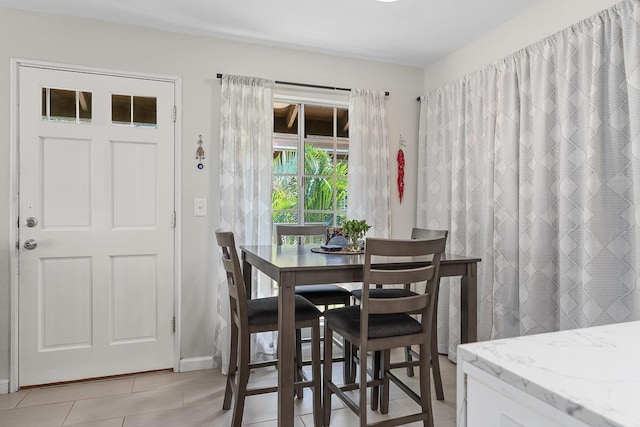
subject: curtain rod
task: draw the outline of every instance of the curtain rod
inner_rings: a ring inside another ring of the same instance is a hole
[[[351,89],[349,88],[334,87],[330,86],[319,85],[300,83],[284,81],[277,81],[276,79],[275,83],[278,84],[294,86],[314,88],[323,89],[335,90],[346,91],[351,91]],[[222,74],[218,73],[216,78],[222,78]],[[385,96],[389,96],[391,94],[387,91],[385,91]]]

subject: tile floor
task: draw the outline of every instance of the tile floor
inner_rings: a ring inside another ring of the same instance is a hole
[[[94,427],[198,427],[202,426],[225,427],[230,425],[231,411],[221,410],[226,378],[217,369],[179,373],[163,372],[128,376],[119,378],[23,390],[16,393],[0,395],[0,427],[17,427],[21,426],[38,427],[75,426]],[[455,427],[455,365],[444,356],[440,356],[440,360],[445,396],[445,401],[437,401],[432,392],[435,427]],[[277,425],[277,396],[273,394],[247,397],[242,425],[253,427],[271,427]],[[305,390],[305,398],[295,402],[296,412],[295,427],[313,427],[311,390]],[[347,427],[357,425],[357,417],[334,397],[332,408],[331,426]],[[390,416],[416,411],[418,406],[398,389],[391,390]],[[252,373],[251,384],[276,383],[276,372],[273,368]],[[378,412],[369,411],[370,420],[385,418]],[[341,364],[336,364],[334,370],[335,378],[341,378]],[[413,389],[417,391],[417,381],[415,377],[408,380]],[[396,375],[405,377],[403,370],[398,370]]]

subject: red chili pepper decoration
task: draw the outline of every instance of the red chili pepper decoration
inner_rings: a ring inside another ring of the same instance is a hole
[[[403,150],[399,149],[397,154],[398,172],[397,182],[398,188],[400,204],[402,202],[404,190],[404,172],[405,160]]]

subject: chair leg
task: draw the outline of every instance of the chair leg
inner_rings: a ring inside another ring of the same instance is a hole
[[[324,349],[324,364],[323,373],[324,377],[323,382],[323,397],[324,405],[323,426],[330,426],[331,406],[331,396],[332,394],[328,384],[332,382],[332,345],[326,345],[327,342],[331,342],[333,338],[333,332],[325,322],[324,335],[325,344]]]
[[[359,405],[360,411],[359,415],[360,427],[367,427],[367,354],[361,347],[359,353],[361,358],[359,359],[360,365],[359,392],[360,392],[359,401]]]
[[[358,357],[358,348],[349,343],[350,348],[349,365],[349,376],[344,383],[351,384],[356,382],[357,365],[356,361]],[[345,346],[347,345],[345,342]]]
[[[373,380],[379,380],[381,377],[381,351],[374,351],[372,358],[372,362]],[[371,394],[371,409],[375,411],[378,407],[380,392],[380,385],[376,385],[372,387]]]
[[[313,414],[315,427],[322,427],[323,420],[322,405],[322,397],[323,390],[322,390],[321,367],[320,342],[319,319],[313,322],[312,331],[312,364],[313,386]]]
[[[229,365],[223,404],[223,409],[226,410],[230,409],[233,395],[232,382],[236,380],[238,357],[238,330],[236,325],[232,322],[231,329],[231,342]]]
[[[296,363],[295,376],[295,381],[302,381],[303,378],[302,373],[303,362],[302,359],[302,338],[301,329],[296,329],[295,335],[296,343],[296,358],[295,356]],[[303,387],[296,387],[295,394],[298,399],[303,399]]]
[[[239,360],[238,373],[237,394],[233,410],[232,427],[241,427],[243,415],[243,413],[250,370],[249,366],[250,360],[250,338],[248,334],[240,339],[239,351],[240,355]]]
[[[352,374],[353,370],[353,363],[352,345],[348,340],[344,339],[343,342],[343,354],[344,358],[343,367],[343,383],[345,384],[354,383],[354,374]]]
[[[388,414],[389,408],[389,401],[390,385],[388,373],[390,369],[390,357],[391,353],[389,349],[384,350],[382,358],[382,366],[381,373],[383,382],[381,388],[382,392],[380,398],[380,412],[383,414]]]
[[[343,384],[349,384],[355,382],[355,371],[356,367],[353,358],[353,347],[347,339],[343,339],[343,355],[344,359],[343,366]],[[351,296],[340,302],[345,307],[352,305],[351,301],[352,297]]]
[[[428,342],[420,345],[419,367],[420,373],[420,393],[422,412],[428,414],[428,420],[423,420],[423,427],[434,427],[433,416],[431,401],[430,376],[429,348],[430,344]]]
[[[436,395],[437,400],[441,401],[445,400],[440,369],[438,353],[436,352],[432,352],[431,357],[431,368],[433,376],[434,384]]]
[[[406,362],[411,362],[413,359],[411,353],[411,347],[405,347],[405,358]],[[414,371],[413,366],[407,366],[406,369],[406,374],[409,378],[414,376]]]
[[[431,358],[431,366],[436,394],[437,400],[444,400],[444,394],[441,375],[438,354],[437,329],[437,325],[434,318],[434,322],[432,323],[431,344],[431,348],[430,352]]]

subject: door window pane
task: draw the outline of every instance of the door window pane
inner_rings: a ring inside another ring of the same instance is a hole
[[[112,94],[112,124],[142,127],[148,127],[157,128],[157,99],[154,97],[145,97],[117,94]]]
[[[131,111],[132,105],[131,100],[131,96],[121,95],[112,95],[112,122],[115,124],[127,124],[127,125],[131,123]]]
[[[136,125],[155,125],[157,124],[156,113],[156,98],[152,97],[140,97],[134,96],[132,100],[133,106],[133,124]]]
[[[69,121],[70,118],[75,122],[76,114],[76,91],[54,89],[50,89],[50,118],[53,120]]]
[[[82,91],[77,93],[78,97],[79,114],[79,118],[81,122],[91,122],[92,114],[92,92],[86,92]]]
[[[92,92],[53,88],[43,88],[41,90],[41,118],[45,121],[69,123],[91,123],[92,115]]]

